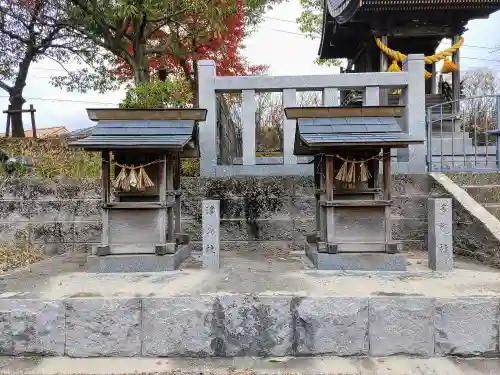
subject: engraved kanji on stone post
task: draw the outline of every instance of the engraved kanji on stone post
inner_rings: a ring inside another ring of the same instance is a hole
[[[429,268],[436,271],[451,271],[453,268],[453,246],[452,223],[452,198],[430,198],[428,202],[428,248]]]
[[[220,216],[220,202],[217,200],[204,200],[202,204],[202,219],[203,251],[203,268],[212,270],[216,270],[220,268],[220,259],[219,255],[220,251],[219,246]]]

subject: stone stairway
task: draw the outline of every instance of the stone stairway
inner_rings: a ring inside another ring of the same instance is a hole
[[[498,219],[500,220],[500,174],[496,173],[466,174],[457,173],[448,175],[452,180],[460,186],[472,197]]]

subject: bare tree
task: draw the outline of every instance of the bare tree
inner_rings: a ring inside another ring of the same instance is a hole
[[[500,78],[496,73],[488,70],[468,71],[464,77],[462,89],[462,93],[465,98],[461,100],[462,124],[464,130],[469,132],[474,139],[478,139],[478,135],[485,135],[479,139],[486,139],[486,132],[497,127],[497,98],[496,94],[500,95]]]
[[[69,29],[69,21],[68,16],[61,8],[62,0],[0,0],[0,88],[7,92],[12,110],[17,111],[11,115],[12,123],[12,137],[24,137],[21,109],[25,101],[23,94],[29,70],[32,64],[44,58],[50,59],[58,63],[64,71],[64,64],[70,61],[76,61],[80,63],[94,63],[93,72],[101,71],[98,73],[93,73],[85,70],[81,70],[87,80],[98,77],[102,79],[99,84],[103,90],[113,87],[113,80],[110,76],[105,74],[102,62],[94,45],[86,41]],[[75,78],[82,78],[67,70],[66,78],[70,81]]]

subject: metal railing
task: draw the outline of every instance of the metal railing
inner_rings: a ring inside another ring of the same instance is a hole
[[[500,129],[500,95],[486,95],[458,99],[427,107],[426,123],[427,137],[427,160],[429,172],[435,171],[460,172],[488,172],[500,170],[500,146],[497,136],[489,133],[493,130]],[[454,108],[461,108],[456,112]]]

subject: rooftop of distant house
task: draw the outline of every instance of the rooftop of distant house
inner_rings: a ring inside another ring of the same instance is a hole
[[[37,138],[45,138],[56,137],[65,134],[69,133],[69,132],[67,128],[63,126],[58,126],[56,127],[37,128],[36,130]],[[31,130],[25,130],[25,137],[28,138],[32,138],[33,136],[33,131]],[[0,137],[5,137],[5,133],[0,133]]]

